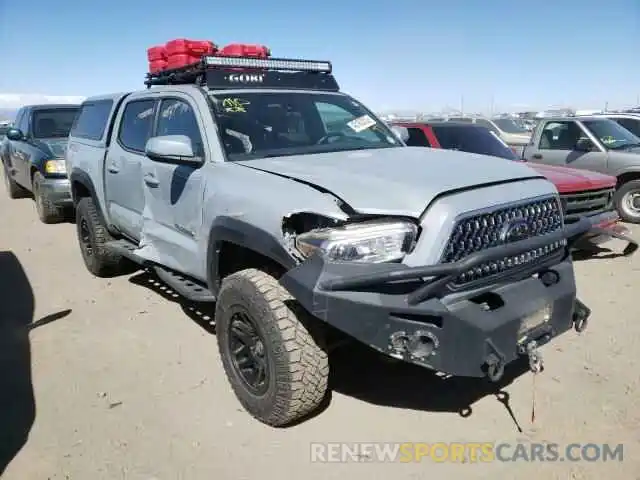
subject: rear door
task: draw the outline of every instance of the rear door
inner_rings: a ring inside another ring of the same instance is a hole
[[[16,181],[16,170],[14,166],[14,146],[15,142],[7,138],[5,141],[2,153],[3,157],[2,159],[6,164],[7,171],[10,176]],[[24,107],[17,112],[15,120],[13,124],[13,128],[17,128],[25,112]]]
[[[202,271],[201,259],[198,255],[198,242],[202,233],[205,184],[204,175],[209,155],[205,148],[203,115],[207,112],[200,112],[192,97],[184,93],[176,92],[160,98],[153,136],[176,135],[185,135],[190,139],[194,153],[203,160],[202,165],[192,165],[157,162],[146,157],[142,158],[142,176],[145,206],[143,217],[143,229],[139,253],[144,258],[164,265],[178,271],[190,273]]]
[[[111,222],[117,226],[122,232],[136,241],[140,240],[143,220],[142,216],[145,203],[142,175],[142,162],[146,158],[144,153],[146,144],[151,135],[158,101],[154,98],[146,97],[135,97],[125,103],[118,114],[115,125],[117,130],[113,134],[115,138],[108,151],[105,160],[105,193],[106,203]]]
[[[23,141],[10,141],[10,151],[9,155],[14,175],[14,179],[21,185],[31,190],[30,170],[29,166],[30,156],[30,151],[29,138],[30,140],[31,111],[29,108],[25,108],[14,126],[21,131],[24,136]]]

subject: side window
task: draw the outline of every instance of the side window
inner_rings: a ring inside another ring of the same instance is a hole
[[[30,113],[27,109],[23,109],[25,110],[22,110],[21,116],[16,122],[16,127],[22,131],[25,135],[29,135],[29,123]]]
[[[409,135],[409,137],[406,143],[409,146],[413,146],[430,147],[431,145],[428,139],[422,129],[414,127],[409,127],[411,128],[407,128]]]
[[[327,134],[334,133],[344,133],[353,135],[353,131],[347,127],[347,123],[355,119],[354,115],[346,110],[334,104],[330,104],[321,102],[315,102],[316,107],[323,123]],[[379,140],[378,136],[372,131],[369,129],[357,133],[358,136],[373,142],[378,142]]]
[[[70,133],[70,136],[93,140],[100,140],[104,133],[113,104],[113,100],[105,100],[88,103],[84,103],[81,107],[79,114],[76,117]]]
[[[628,130],[640,138],[640,119],[622,118],[613,119],[624,128]]]
[[[24,114],[24,109],[20,109],[17,113],[12,125],[13,128],[20,129],[20,126],[21,120]],[[22,132],[25,133],[27,132]]]
[[[155,135],[159,136],[168,135],[186,135],[191,141],[193,150],[196,156],[204,156],[204,147],[200,131],[195,114],[191,106],[187,102],[177,99],[165,99],[161,103],[157,126]]]
[[[155,100],[134,100],[126,105],[121,119],[118,137],[120,144],[125,148],[138,152],[144,152],[145,146],[151,134],[154,118],[155,107],[156,103]]]
[[[539,142],[539,149],[552,150],[573,150],[578,141],[584,134],[580,128],[575,122],[567,121],[563,122],[549,122],[542,128],[541,135]]]
[[[476,125],[484,127],[488,129],[492,132],[499,135],[500,132],[498,130],[492,123],[484,119],[476,119],[475,123]]]

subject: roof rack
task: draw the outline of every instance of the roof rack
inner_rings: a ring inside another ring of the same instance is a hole
[[[162,85],[178,85],[193,84],[213,89],[268,88],[323,90],[328,91],[338,91],[339,87],[332,73],[332,64],[328,61],[321,61],[279,58],[255,58],[232,56],[206,55],[199,62],[173,69],[169,69],[154,73],[147,73],[145,83],[147,87]]]

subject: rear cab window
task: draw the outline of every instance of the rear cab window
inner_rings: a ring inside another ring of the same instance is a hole
[[[32,132],[34,138],[67,138],[78,112],[78,108],[74,107],[66,107],[64,108],[38,108],[33,111],[32,116]]]
[[[113,105],[113,100],[108,99],[106,100],[90,101],[82,104],[79,114],[76,117],[70,133],[71,137],[97,141],[103,138],[108,122]]]

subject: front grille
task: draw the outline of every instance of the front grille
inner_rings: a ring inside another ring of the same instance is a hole
[[[536,200],[499,207],[493,211],[473,212],[457,221],[452,234],[445,248],[441,262],[450,263],[459,261],[471,254],[479,251],[532,237],[548,234],[563,228],[563,219],[560,204],[556,197],[547,197]],[[522,254],[481,265],[459,276],[452,284],[457,285],[466,285],[490,278],[511,269],[524,267],[539,259],[549,257],[556,253],[565,245],[567,241],[559,241]],[[508,233],[513,226],[518,228]]]
[[[599,214],[611,209],[614,192],[613,188],[591,191],[586,191],[561,195],[561,200],[566,223],[569,223],[574,220],[583,215],[590,216]]]

